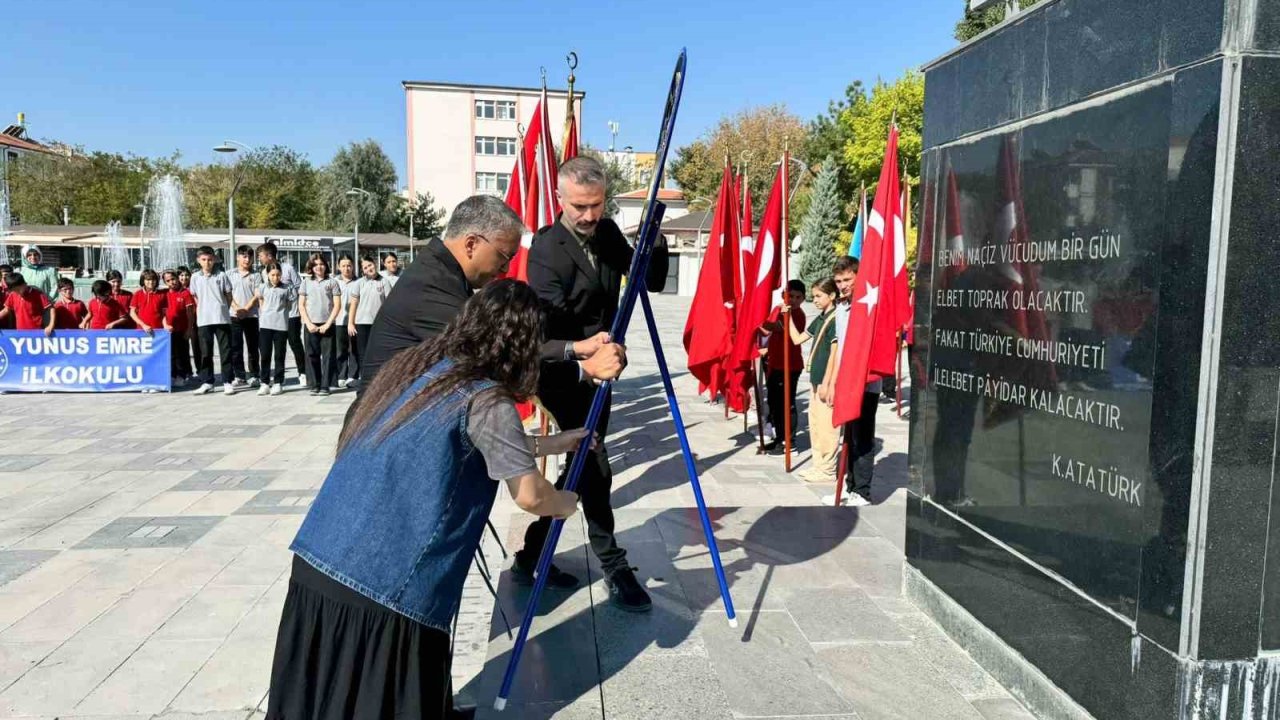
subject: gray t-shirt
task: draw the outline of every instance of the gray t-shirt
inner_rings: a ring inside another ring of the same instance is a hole
[[[189,289],[197,304],[196,318],[198,327],[225,324],[229,324],[229,304],[225,295],[232,292],[232,285],[225,273],[220,272],[208,275],[201,270],[191,276]]]
[[[375,319],[391,289],[391,285],[384,278],[371,279],[367,277],[362,277],[351,291],[350,297],[357,300],[357,307],[355,320],[356,324],[372,325]]]
[[[276,287],[262,286],[256,290],[259,300],[259,328],[280,331],[287,331],[290,308],[297,302],[297,288],[282,284]]]
[[[302,277],[290,262],[282,260],[277,261],[281,268],[281,281],[282,285],[291,286],[300,290],[302,283]],[[299,305],[295,297],[289,313],[289,318],[295,318],[300,317],[300,312]],[[264,285],[269,283],[267,270],[264,268],[261,274]]]
[[[484,458],[490,478],[496,481],[507,481],[537,471],[535,459],[515,405],[508,399],[489,391],[474,398],[468,412],[467,429],[468,437]]]
[[[318,280],[312,278],[305,279],[302,284],[301,296],[305,297],[307,313],[311,322],[318,325],[327,322],[333,309],[333,299],[341,296],[341,290],[336,280],[332,277]]]
[[[260,275],[251,271],[243,275],[238,268],[228,275],[232,288],[233,299],[238,306],[243,307],[249,304],[258,289],[264,282]],[[242,317],[252,318],[259,316],[259,311],[256,306]]]
[[[348,322],[348,311],[351,300],[351,295],[359,280],[355,278],[348,280],[341,276],[337,276],[336,279],[339,285],[341,291],[340,310],[335,323],[338,326],[345,326]]]
[[[392,274],[384,269],[379,271],[380,276],[387,281],[390,287],[394,287],[400,276],[399,274]]]
[[[843,355],[843,348],[851,313],[851,303],[841,303],[836,307],[834,323],[836,330],[836,341],[838,345],[838,352]],[[880,378],[867,383],[864,392],[870,394],[877,394],[882,391],[883,382]],[[840,357],[832,358],[832,362],[840,363]]]

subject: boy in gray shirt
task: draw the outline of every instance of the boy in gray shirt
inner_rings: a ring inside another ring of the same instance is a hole
[[[234,375],[233,385],[236,389],[255,386],[259,381],[259,311],[257,306],[256,291],[264,282],[262,276],[252,270],[253,248],[247,245],[237,247],[237,267],[228,274],[232,287],[232,304],[230,309],[231,359]],[[246,375],[246,362],[249,370]]]
[[[208,246],[202,246],[196,256],[201,270],[191,276],[189,289],[197,304],[196,316],[201,355],[198,373],[201,384],[194,394],[206,394],[213,390],[213,347],[216,339],[224,384],[223,391],[227,395],[234,394],[234,372],[231,360],[230,329],[230,308],[233,302],[231,281],[224,272],[214,272],[215,256],[213,249]]]

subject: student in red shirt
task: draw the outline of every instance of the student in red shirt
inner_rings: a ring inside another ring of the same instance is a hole
[[[55,329],[82,329],[88,318],[88,311],[86,305],[74,297],[74,282],[66,277],[57,279],[58,298],[54,303]]]
[[[136,326],[151,335],[156,327],[163,327],[166,331],[171,329],[166,316],[167,309],[168,290],[159,288],[159,276],[154,270],[148,269],[141,273],[141,291],[133,293],[129,313]]]
[[[123,289],[123,275],[117,270],[111,270],[106,273],[106,279],[111,289],[111,296],[116,302],[124,314],[124,322],[116,329],[135,329],[136,325],[130,314],[133,292]]]
[[[10,272],[5,275],[4,280],[7,290],[3,308],[0,308],[0,323],[12,316],[16,330],[44,330],[46,336],[52,335],[54,330],[54,314],[48,297],[41,291],[28,285],[20,273]]]
[[[176,270],[166,270],[163,274],[163,280],[167,288],[165,326],[171,331],[171,362],[172,384],[176,387],[187,383],[192,374],[191,355],[189,351],[189,340],[194,323],[191,319],[194,306],[194,301],[189,291],[183,285]]]
[[[790,280],[787,285],[787,300],[785,305],[775,308],[761,328],[761,333],[768,338],[767,350],[761,352],[766,355],[767,375],[767,391],[770,419],[776,433],[776,439],[765,446],[765,450],[774,450],[782,443],[785,430],[786,407],[790,407],[796,418],[795,405],[796,388],[804,366],[803,354],[798,344],[783,339],[781,317],[784,307],[788,309],[796,334],[805,330],[805,316],[800,307],[805,300],[805,287],[802,281]],[[784,369],[789,370],[790,378],[789,393],[784,384]],[[794,434],[796,422],[792,422],[791,430]],[[786,354],[790,355],[789,359],[784,359]]]
[[[7,275],[13,271],[12,266],[5,264],[0,264],[0,307],[3,307],[8,291],[5,279]],[[14,323],[12,317],[4,319],[0,319],[0,330],[9,329],[13,329]]]
[[[96,330],[110,330],[120,328],[127,318],[124,310],[112,296],[112,287],[108,281],[98,280],[92,284],[92,293],[94,297],[89,301],[88,308],[91,318],[87,329]]]

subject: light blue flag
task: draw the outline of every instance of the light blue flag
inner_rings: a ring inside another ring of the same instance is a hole
[[[862,252],[864,235],[864,219],[866,215],[866,195],[864,190],[861,199],[860,211],[857,218],[853,232],[848,254],[849,256],[859,260]]]

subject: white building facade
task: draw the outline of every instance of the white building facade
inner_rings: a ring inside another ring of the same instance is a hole
[[[427,192],[448,212],[463,199],[478,192],[505,196],[515,160],[520,147],[520,130],[528,128],[541,93],[541,89],[431,82],[405,81],[407,149],[407,185],[410,197]],[[552,139],[558,148],[562,141],[569,99],[567,90],[547,90]],[[581,128],[583,93],[574,90],[575,110]]]

